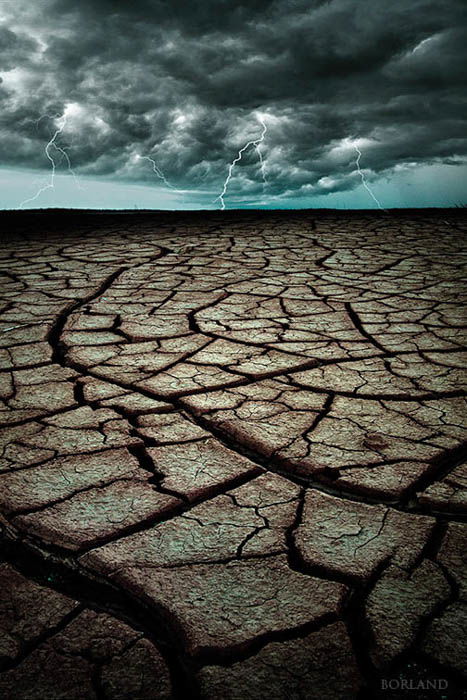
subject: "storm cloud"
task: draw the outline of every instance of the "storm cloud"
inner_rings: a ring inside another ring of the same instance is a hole
[[[144,0],[40,0],[0,1],[0,161],[3,166],[45,170],[49,165],[43,148],[65,115],[66,122],[56,141],[68,154],[76,173],[137,182],[154,182],[154,173],[144,156],[152,157],[173,187],[220,192],[230,162],[245,143],[260,136],[262,118],[268,129],[261,147],[268,183],[263,183],[257,150],[250,148],[235,169],[228,193],[249,199],[299,197],[353,189],[360,181],[355,162],[357,145],[363,153],[361,163],[369,180],[434,163],[466,163],[467,149],[465,70],[467,55],[466,6],[462,0],[392,0],[391,4],[377,0],[293,0],[233,2],[210,0],[200,2]]]

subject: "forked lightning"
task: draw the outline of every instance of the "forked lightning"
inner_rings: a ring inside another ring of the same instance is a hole
[[[40,188],[33,197],[23,200],[19,206],[21,208],[27,204],[34,201],[39,198],[41,194],[50,189],[55,189],[56,162],[51,152],[52,147],[61,154],[65,159],[67,163],[69,172],[72,174],[76,182],[76,177],[71,167],[71,163],[68,154],[61,146],[57,145],[56,140],[62,133],[67,123],[66,112],[60,117],[53,117],[52,119],[57,122],[57,127],[52,137],[47,144],[45,148],[45,154],[51,164],[52,169],[49,182]],[[49,115],[45,115],[38,120],[38,122],[43,118],[47,117]]]
[[[175,187],[168,182],[165,176],[152,158],[148,156],[138,156],[139,159],[143,160],[147,160],[152,164],[153,168],[153,170],[156,174],[164,183],[167,187],[172,189],[176,189]]]
[[[362,153],[357,145],[354,143],[353,145],[357,153],[356,166],[357,166],[358,174],[360,175],[363,185],[377,205],[380,210],[386,211],[372,191],[367,182],[364,174],[360,167],[360,160],[362,156]]]
[[[263,118],[260,114],[258,118],[261,123],[263,128],[260,136],[258,139],[250,141],[238,151],[237,157],[230,163],[227,176],[221,194],[217,197],[215,201],[220,200],[221,204],[221,209],[225,211],[225,204],[224,197],[227,191],[228,186],[231,179],[233,170],[235,166],[242,158],[243,154],[250,146],[254,146],[259,158],[264,185],[266,184],[265,167],[261,152],[259,149],[259,144],[263,142],[267,131],[267,127]]]

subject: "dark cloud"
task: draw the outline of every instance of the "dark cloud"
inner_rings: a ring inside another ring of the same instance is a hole
[[[0,25],[0,71],[8,71],[13,69],[19,64],[27,64],[29,56],[37,49],[37,43],[26,36],[19,36],[14,32],[9,30],[8,27]]]
[[[201,3],[154,0],[43,0],[37,3],[13,0],[0,3],[0,159],[2,164],[38,168],[48,167],[43,147],[65,113],[67,123],[59,138],[78,172],[141,181],[154,178],[148,163],[137,156],[151,155],[170,181],[180,187],[220,189],[229,163],[242,145],[261,134],[261,114],[269,127],[262,149],[267,171],[266,194],[277,196],[343,191],[357,185],[354,142],[360,146],[369,178],[406,167],[435,162],[460,163],[467,155],[465,77],[467,50],[466,12],[463,0],[394,0],[387,4],[370,0],[295,0],[257,1],[205,0]],[[231,191],[249,192],[253,198],[264,193],[257,153],[252,148],[236,169]]]

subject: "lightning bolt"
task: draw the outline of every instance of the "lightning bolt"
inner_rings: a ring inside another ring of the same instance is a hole
[[[55,188],[56,163],[54,158],[51,154],[51,149],[53,148],[63,155],[68,165],[68,169],[73,176],[77,184],[76,176],[71,167],[71,163],[68,155],[64,149],[56,143],[57,138],[62,134],[67,122],[66,114],[65,113],[61,116],[49,117],[49,115],[44,115],[37,120],[37,125],[42,119],[47,117],[58,122],[57,127],[53,135],[45,147],[45,154],[51,164],[52,169],[49,182],[38,190],[36,194],[33,197],[23,200],[19,206],[21,209],[25,205],[38,199],[45,191]]]
[[[147,160],[152,164],[153,170],[156,174],[164,183],[168,188],[173,189],[177,189],[169,183],[163,173],[152,158],[148,156],[138,156],[138,158],[143,160]]]
[[[73,169],[72,168],[70,159],[65,149],[59,146],[58,147],[56,143],[54,143],[54,147],[63,155],[67,163],[68,169],[68,170],[72,176],[78,189],[84,189],[81,184],[78,180],[76,175]]]
[[[257,154],[259,159],[261,172],[263,181],[263,192],[267,184],[267,182],[265,164],[259,145],[260,144],[256,144],[255,147]]]
[[[357,167],[358,173],[360,175],[363,185],[369,194],[375,202],[380,210],[386,211],[377,198],[369,186],[367,182],[364,174],[360,167],[360,160],[362,156],[362,153],[357,145],[354,142],[353,146],[357,154],[357,157],[355,162]]]
[[[214,201],[220,200],[221,204],[221,209],[225,211],[225,204],[224,197],[227,191],[228,186],[231,179],[233,170],[236,164],[241,161],[243,154],[250,146],[254,146],[258,155],[260,161],[263,180],[263,188],[266,184],[266,180],[264,164],[261,152],[259,149],[259,144],[263,142],[267,131],[267,127],[263,118],[260,114],[258,118],[262,126],[262,133],[258,139],[250,141],[238,151],[237,157],[230,163],[227,176],[223,186],[223,189],[220,195]]]
[[[73,177],[74,180],[77,187],[82,190],[84,189],[78,179],[72,167],[70,159],[65,149],[60,146],[52,139],[54,148],[60,152],[63,156],[67,162],[68,170]],[[60,130],[60,134],[66,125],[67,120],[66,117],[66,111],[62,116],[59,114],[51,115],[45,114],[40,117],[36,120],[36,128],[43,119],[55,120],[59,118],[64,118],[65,122],[63,126]]]

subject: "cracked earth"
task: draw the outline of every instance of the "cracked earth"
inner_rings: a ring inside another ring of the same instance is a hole
[[[467,615],[465,413],[465,321],[462,280],[465,214],[453,210],[380,214],[310,212],[174,214],[22,214],[2,216],[0,348],[1,444],[0,479],[0,698],[22,700],[205,698],[210,699],[399,698],[396,692],[380,691],[382,679],[448,679],[447,697],[465,697]]]

